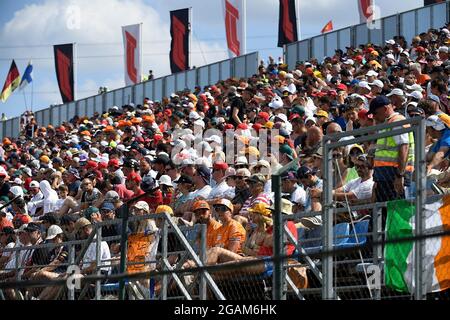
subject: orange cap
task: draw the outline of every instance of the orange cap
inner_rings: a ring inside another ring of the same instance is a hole
[[[210,210],[210,206],[209,205],[206,201],[202,200],[199,200],[195,202],[192,207],[192,211],[196,212],[194,211],[201,209],[206,209]]]

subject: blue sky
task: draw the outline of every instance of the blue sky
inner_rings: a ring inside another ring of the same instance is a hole
[[[191,60],[193,65],[199,66],[227,58],[225,34],[221,0],[0,0],[0,86],[2,87],[13,57],[21,73],[25,70],[29,59],[33,59],[34,73],[33,111],[45,108],[50,104],[61,102],[55,75],[52,44],[78,42],[78,98],[95,95],[100,85],[113,89],[123,86],[123,50],[120,26],[135,23],[143,22],[144,52],[144,73],[152,69],[156,77],[167,75],[170,71],[168,56],[170,43],[169,24],[169,11],[192,6],[193,12],[193,38]],[[278,16],[278,0],[247,0],[247,51],[259,51],[261,57],[265,59],[270,55],[276,58],[282,55],[282,50],[277,48]],[[332,18],[335,30],[359,22],[357,0],[299,0],[302,38],[317,35],[325,24]],[[389,0],[376,0],[382,16],[386,16],[421,6],[424,0],[393,1]],[[1,112],[5,112],[8,117],[17,116],[25,110],[24,94],[16,90],[6,103],[0,103]],[[80,13],[79,29],[68,26],[68,16],[75,7]],[[25,90],[28,108],[30,106],[31,88],[29,85]]]

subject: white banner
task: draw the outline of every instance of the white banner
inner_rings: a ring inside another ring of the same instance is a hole
[[[125,77],[125,86],[136,84],[141,82],[142,72],[142,34],[141,30],[142,28],[142,24],[134,24],[136,25],[123,26],[122,29],[124,45],[124,55]]]
[[[246,52],[246,29],[245,14],[246,16],[245,7],[245,0],[223,0],[223,6],[225,22],[226,37],[229,54],[230,58],[245,54]]]

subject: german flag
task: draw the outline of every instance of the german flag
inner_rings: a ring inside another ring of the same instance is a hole
[[[20,82],[20,75],[17,67],[14,60],[13,60],[9,71],[3,88],[1,93],[0,100],[3,102],[5,102],[15,89],[19,86]]]
[[[328,32],[332,31],[333,30],[333,26],[332,21],[331,19],[324,27],[321,32],[322,34]]]

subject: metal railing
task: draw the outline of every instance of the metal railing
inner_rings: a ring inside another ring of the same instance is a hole
[[[343,289],[336,282],[336,276],[337,264],[343,264],[335,260],[335,246],[336,236],[334,232],[335,220],[337,213],[347,213],[350,217],[352,211],[359,210],[371,210],[370,214],[372,222],[371,242],[373,243],[371,264],[378,265],[383,261],[383,237],[384,231],[381,224],[381,209],[386,207],[386,202],[350,206],[348,202],[344,208],[336,208],[336,203],[332,193],[336,188],[334,177],[336,170],[334,163],[333,150],[339,148],[403,134],[413,133],[415,144],[414,182],[415,186],[415,194],[406,198],[415,205],[415,219],[414,236],[417,237],[414,255],[414,278],[416,285],[411,296],[417,299],[425,299],[424,285],[427,279],[423,279],[424,240],[420,238],[425,234],[424,215],[426,201],[436,201],[441,196],[427,197],[427,182],[425,166],[425,130],[424,121],[418,117],[389,124],[383,124],[362,129],[325,136],[322,142],[323,154],[322,173],[323,171],[322,212],[305,212],[290,216],[281,215],[279,204],[281,197],[280,175],[291,168],[299,160],[294,160],[272,176],[275,195],[275,209],[274,224],[278,224],[278,228],[274,226],[274,258],[281,257],[285,254],[283,248],[286,243],[294,244],[306,267],[310,270],[319,283],[319,288],[315,289],[322,299],[341,299],[338,293]],[[303,247],[305,244],[302,239],[298,242],[285,226],[286,221],[297,221],[301,218],[318,216],[322,216],[322,225],[318,234],[311,241],[319,241],[321,249],[325,254],[319,256],[321,260],[317,261],[317,254],[310,257]],[[274,299],[286,299],[287,288],[286,277],[286,265],[274,266]],[[376,299],[381,298],[381,292],[379,288],[373,296],[370,290],[371,298]],[[305,289],[298,292],[300,294],[310,293],[310,289]],[[361,283],[359,290],[367,287],[368,283]],[[361,263],[366,262],[360,253]],[[357,138],[346,140],[349,136],[353,136]],[[365,275],[367,279],[367,272],[364,268]],[[350,220],[353,226],[354,221]]]
[[[92,117],[95,112],[102,113],[115,105],[119,107],[128,103],[142,104],[145,97],[155,101],[161,101],[163,97],[167,97],[174,92],[181,91],[187,88],[193,90],[196,85],[202,87],[215,84],[219,81],[231,78],[247,78],[257,73],[259,62],[259,52],[254,52],[245,55],[217,62],[186,71],[143,82],[138,84],[117,89],[100,94],[75,101],[65,104],[55,105],[45,109],[39,110],[34,112],[38,125],[43,126],[51,125],[56,126],[71,119],[76,115],[81,117],[85,116]],[[0,138],[7,137],[18,137],[20,130],[20,117],[15,117],[4,121],[0,121]]]
[[[86,281],[80,290],[76,291],[74,287],[68,287],[65,282],[59,284],[55,299],[90,299],[101,300],[106,295],[112,293],[120,299],[120,281],[124,280],[128,298],[143,299],[185,299],[189,300],[196,299],[206,300],[208,290],[217,300],[225,300],[224,296],[207,270],[203,270],[197,273],[188,287],[177,273],[183,268],[183,264],[188,260],[193,261],[196,268],[203,268],[206,260],[206,225],[182,226],[177,226],[168,214],[150,214],[152,215],[130,217],[128,222],[140,221],[146,219],[162,219],[162,226],[158,232],[159,239],[161,246],[154,257],[149,260],[133,262],[126,258],[126,267],[136,266],[145,267],[153,265],[153,277],[141,277],[132,281],[133,272],[121,272],[119,268],[120,254],[111,255],[111,259],[101,259],[101,252],[102,243],[120,242],[121,235],[102,238],[102,228],[122,224],[122,218],[93,224],[94,228],[88,239],[69,241],[57,244],[49,243],[32,246],[23,246],[3,250],[3,252],[11,252],[16,258],[15,266],[9,269],[3,268],[1,272],[13,271],[15,279],[19,285],[15,290],[19,294],[18,287],[29,288],[33,287],[33,279],[24,280],[20,278],[21,271],[28,268],[24,265],[20,265],[19,261],[22,253],[38,249],[38,250],[66,247],[68,252],[68,259],[66,263],[62,263],[58,267],[80,266],[90,245],[95,244],[95,269],[91,276],[97,277],[96,281]],[[101,282],[101,270],[106,267],[116,270],[109,275],[122,274],[117,283],[111,282],[104,286]],[[160,291],[151,293],[139,283],[148,280],[161,283]],[[169,239],[178,241],[182,246],[176,250],[170,248],[173,243],[168,243]],[[52,281],[48,280],[38,287],[44,288],[52,285]],[[179,259],[175,262],[171,261],[168,257],[178,255]],[[44,264],[34,265],[34,269],[49,266]],[[0,288],[1,296],[5,297],[2,291],[2,281],[0,281]],[[66,281],[68,274],[61,278]],[[170,239],[169,234],[175,235]]]
[[[409,44],[412,38],[420,33],[425,32],[430,28],[440,28],[448,21],[450,9],[450,5],[448,1],[416,9],[374,20],[370,27],[366,23],[344,28],[338,30],[286,45],[284,52],[285,60],[291,70],[295,69],[296,61],[307,61],[313,58],[320,60],[327,56],[333,56],[336,49],[342,49],[345,53],[346,47],[356,47],[362,44],[372,43],[378,45],[383,45],[387,40],[391,39],[395,36],[404,36],[406,40]]]

